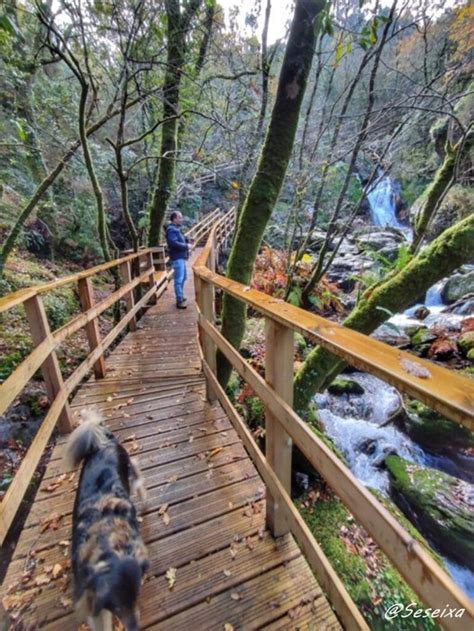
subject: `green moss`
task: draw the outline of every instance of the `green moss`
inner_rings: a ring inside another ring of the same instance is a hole
[[[353,380],[347,379],[335,379],[328,388],[328,390],[332,395],[351,394],[360,395],[364,394],[364,388],[357,382]]]
[[[403,506],[409,505],[411,510],[415,514],[423,532],[433,540],[437,547],[459,563],[474,567],[474,525],[471,518],[471,508],[467,499],[472,486],[463,481],[434,469],[411,464],[397,456],[388,456],[385,462],[390,475],[396,501],[401,500]]]
[[[412,439],[428,449],[447,450],[460,447],[466,448],[474,447],[474,434],[464,427],[451,421],[415,399],[406,403],[405,408],[407,415],[405,422],[406,431]]]
[[[460,336],[458,340],[458,344],[462,352],[466,356],[468,356],[469,352],[474,350],[474,331],[468,331]]]
[[[69,288],[65,288],[44,296],[43,300],[46,312],[51,330],[55,330],[65,324],[79,308],[79,303],[73,291]]]
[[[419,603],[417,596],[405,582],[380,550],[374,550],[371,555],[371,559],[376,559],[376,571],[369,567],[364,557],[344,543],[342,534],[348,532],[354,525],[353,518],[341,502],[334,496],[324,501],[318,501],[311,506],[300,509],[304,519],[355,603],[361,610],[371,629],[383,631],[388,628],[403,631],[410,629],[435,629],[439,627],[431,620],[425,619],[421,622],[407,618],[388,621],[384,619],[385,612],[392,604],[399,603],[406,606],[411,603]]]

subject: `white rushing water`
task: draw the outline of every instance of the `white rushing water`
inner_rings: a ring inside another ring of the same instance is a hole
[[[354,373],[349,376],[366,390],[363,395],[332,395],[327,392],[315,397],[319,417],[324,425],[325,431],[344,454],[352,471],[357,478],[366,485],[387,493],[389,488],[389,477],[383,466],[383,461],[388,454],[395,453],[415,463],[423,463],[423,451],[401,432],[391,425],[383,426],[400,405],[400,397],[395,389],[373,376],[362,373]]]
[[[376,225],[381,227],[390,226],[406,230],[406,227],[399,222],[396,216],[396,198],[399,192],[398,186],[394,180],[388,176],[384,175],[383,171],[379,170],[377,178],[370,188],[367,196],[369,203],[372,222]]]
[[[426,453],[406,435],[391,424],[386,424],[400,405],[400,396],[396,389],[377,378],[364,373],[354,372],[347,377],[364,387],[364,394],[357,395],[353,394],[332,395],[326,391],[316,396],[315,401],[319,417],[327,434],[346,458],[350,469],[357,479],[367,487],[374,488],[388,496],[390,484],[388,474],[383,467],[384,458],[388,455],[394,453],[413,463],[433,467],[439,466],[439,460]],[[472,598],[474,594],[474,572],[453,562],[445,556],[441,555],[452,578],[462,590]]]

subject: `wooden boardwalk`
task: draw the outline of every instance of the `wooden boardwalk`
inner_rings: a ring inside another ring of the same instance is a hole
[[[140,322],[137,332],[129,333],[107,360],[107,377],[98,381],[92,379],[81,387],[71,405],[76,416],[84,406],[94,405],[105,414],[107,423],[131,453],[139,457],[148,489],[148,500],[143,508],[142,530],[149,552],[151,566],[140,596],[141,627],[168,630],[213,629],[337,629],[341,628],[303,556],[290,535],[274,540],[265,529],[265,487],[219,403],[209,404],[205,398],[205,383],[200,364],[192,282],[187,282],[187,294],[190,307],[185,311],[176,310],[171,286]],[[72,610],[70,576],[68,565],[72,509],[77,475],[63,472],[61,459],[64,442],[62,438],[54,449],[7,574],[1,595],[16,600],[14,628],[76,629],[78,625]],[[166,576],[171,567],[176,579],[172,588]]]

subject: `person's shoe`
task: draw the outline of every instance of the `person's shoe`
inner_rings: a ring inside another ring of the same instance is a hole
[[[178,301],[177,301],[176,305],[178,309],[186,309],[187,307],[186,303],[185,305],[185,300],[180,300]]]

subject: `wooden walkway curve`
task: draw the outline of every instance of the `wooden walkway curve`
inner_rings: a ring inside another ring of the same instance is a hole
[[[79,389],[70,407],[76,417],[84,406],[94,405],[103,412],[111,429],[140,460],[148,489],[148,498],[143,510],[142,531],[149,550],[151,568],[140,597],[141,627],[174,631],[194,629],[340,629],[338,622],[291,534],[275,540],[265,528],[265,487],[219,402],[208,403],[197,338],[197,317],[191,278],[186,287],[190,308],[177,312],[171,286],[107,359],[107,376],[99,380],[91,379]],[[68,566],[72,507],[77,476],[63,471],[61,459],[65,439],[61,438],[55,447],[4,581],[2,597],[22,599],[14,611],[14,628],[77,629],[72,606]],[[172,588],[166,576],[171,567],[176,579]]]

